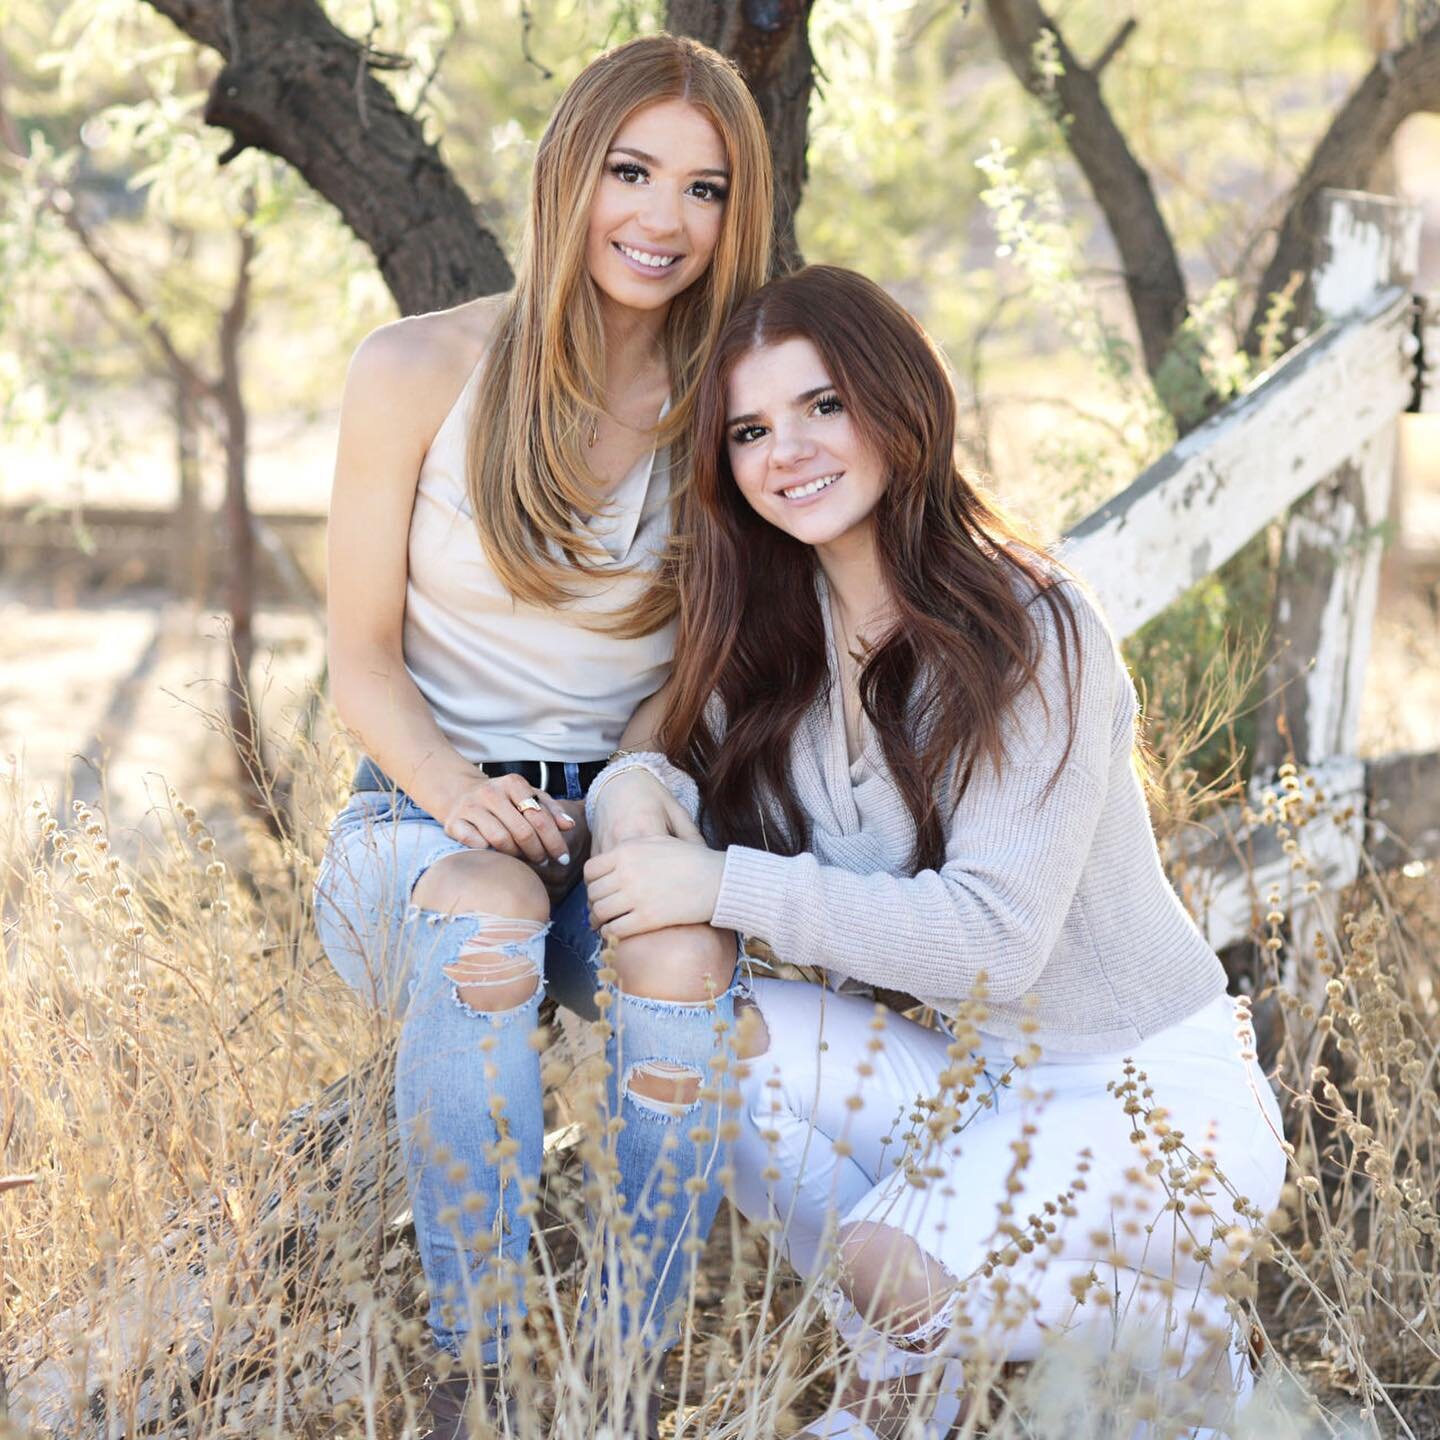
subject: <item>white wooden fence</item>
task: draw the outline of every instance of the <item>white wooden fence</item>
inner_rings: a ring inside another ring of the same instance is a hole
[[[1419,249],[1420,215],[1416,208],[1382,197],[1327,190],[1320,199],[1322,254],[1314,279],[1321,326],[1220,412],[1179,442],[1124,491],[1070,531],[1062,554],[1096,590],[1120,636],[1128,636],[1222,564],[1271,521],[1287,515],[1267,686],[1274,694],[1261,713],[1251,798],[1258,798],[1285,757],[1276,721],[1282,713],[1297,762],[1314,774],[1337,818],[1312,823],[1298,840],[1309,867],[1301,869],[1269,830],[1246,824],[1239,809],[1219,818],[1210,843],[1196,843],[1189,868],[1209,878],[1190,898],[1217,949],[1255,933],[1275,888],[1287,909],[1303,916],[1318,903],[1303,887],[1315,878],[1328,893],[1355,879],[1366,844],[1389,861],[1440,854],[1440,756],[1393,756],[1366,764],[1354,755],[1386,517],[1394,468],[1398,417],[1409,409],[1440,411],[1440,384],[1426,385],[1422,356],[1440,357],[1440,315],[1412,293]]]

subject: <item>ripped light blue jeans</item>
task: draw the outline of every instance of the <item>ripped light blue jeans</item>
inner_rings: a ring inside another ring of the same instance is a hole
[[[437,1345],[457,1356],[470,1330],[478,1328],[479,1358],[489,1364],[500,1358],[506,1335],[524,1313],[523,1272],[530,1232],[529,1207],[540,1174],[544,1133],[540,1055],[533,1041],[543,991],[586,1018],[598,1018],[599,938],[589,929],[585,888],[580,883],[555,905],[549,924],[423,910],[410,900],[415,884],[433,863],[467,848],[446,835],[440,823],[401,792],[360,791],[336,817],[315,886],[315,914],[321,942],[339,975],[370,1004],[401,1021],[395,1080],[395,1104],[418,1245],[429,1291],[429,1323]],[[608,1293],[640,1295],[619,1317],[623,1333],[638,1333],[648,1347],[673,1340],[675,1304],[690,1268],[684,1241],[706,1237],[718,1205],[723,1159],[710,1069],[723,1033],[734,1032],[734,983],[710,1005],[659,1001],[612,991],[608,1008],[609,1115],[623,1117],[613,1156],[637,1252],[651,1257],[635,1276],[609,1274]],[[540,981],[532,997],[513,1009],[478,1011],[462,1001],[454,974],[461,952],[487,928],[512,937],[490,948],[528,966]],[[661,1104],[630,1093],[624,1080],[651,1061],[663,1070],[683,1069],[702,1076],[702,1098],[689,1106]]]

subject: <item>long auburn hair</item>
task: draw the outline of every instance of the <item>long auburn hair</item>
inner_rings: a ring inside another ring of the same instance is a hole
[[[566,89],[543,134],[535,160],[525,234],[513,294],[499,322],[470,422],[467,450],[467,488],[484,550],[499,579],[518,601],[558,607],[576,596],[576,578],[621,574],[583,524],[605,507],[592,488],[584,440],[602,410],[605,387],[604,329],[598,294],[585,263],[589,211],[609,147],[620,126],[638,107],[681,98],[707,115],[724,144],[730,176],[717,248],[704,274],[671,302],[663,337],[671,391],[670,412],[656,430],[656,444],[670,444],[673,492],[681,493],[688,464],[688,436],[699,369],[736,303],[762,283],[768,273],[772,209],[771,159],[762,117],[740,74],[726,58],[696,41],[661,33],[619,45],[591,62]],[[660,566],[635,602],[617,613],[583,615],[580,622],[630,637],[651,633],[672,618],[676,606],[673,565]]]
[[[758,517],[739,491],[728,462],[726,388],[735,365],[751,351],[798,337],[813,343],[856,429],[880,459],[888,479],[873,514],[878,561],[894,608],[894,626],[866,655],[858,680],[862,704],[915,826],[914,868],[940,867],[949,817],[981,762],[1003,766],[1003,718],[1024,687],[1036,682],[1041,631],[1026,603],[1039,594],[1050,608],[1060,639],[1069,727],[1062,768],[1074,741],[1080,639],[1073,603],[1057,585],[1069,572],[962,473],[955,456],[956,400],[941,358],[920,324],[873,282],[845,269],[813,265],[762,287],[736,309],[705,369],[696,402],[693,468],[681,535],[684,556],[677,658],[659,741],[671,758],[698,778],[705,820],[719,841],[794,854],[804,843],[804,817],[790,778],[789,745],[799,723],[830,680],[813,549]],[[718,735],[711,695],[723,705],[724,733]]]

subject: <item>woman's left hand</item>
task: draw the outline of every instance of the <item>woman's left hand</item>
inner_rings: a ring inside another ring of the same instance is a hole
[[[618,940],[675,925],[710,923],[717,902],[725,863],[724,852],[709,849],[704,844],[668,836],[651,836],[622,841],[587,862],[584,870],[592,925],[604,938]]]

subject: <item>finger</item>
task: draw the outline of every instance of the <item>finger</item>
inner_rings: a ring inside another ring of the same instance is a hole
[[[623,895],[617,893],[594,899],[587,890],[587,900],[593,917],[602,924],[614,921],[629,912],[631,907]]]
[[[613,921],[602,924],[599,932],[603,940],[620,941],[639,934],[647,933],[648,927],[636,916],[635,912],[630,912]]]
[[[577,822],[575,817],[571,814],[552,797],[543,792],[537,792],[535,797],[542,801],[550,811],[555,819],[557,824],[565,828],[573,828]]]
[[[521,813],[509,798],[502,794],[495,797],[495,806],[489,813],[505,829],[513,843],[529,862],[536,865],[544,864],[549,857],[531,821],[535,812]]]
[[[528,793],[548,810],[557,823],[566,827],[574,827],[575,819],[557,799],[546,791],[537,789]]]
[[[489,849],[489,845],[478,826],[465,817],[457,817],[444,827],[448,836],[471,848],[480,849]]]
[[[528,807],[520,812],[531,827],[550,858],[563,863],[569,863],[568,843],[558,828],[554,814],[544,806],[541,796],[535,795],[538,808]]]
[[[618,883],[614,877],[608,876],[594,883],[587,882],[586,889],[587,899],[592,905],[597,900],[615,894],[619,888]]]
[[[487,812],[483,812],[472,822],[478,828],[490,847],[501,853],[514,858],[520,858],[519,848],[504,826],[493,816]]]
[[[691,820],[687,813],[675,806],[671,816],[671,830],[676,837],[688,841],[698,841],[703,842],[704,838],[698,828]]]
[[[612,851],[608,851],[604,853],[594,855],[586,861],[583,872],[587,887],[593,883],[611,875],[615,867],[616,859]]]

